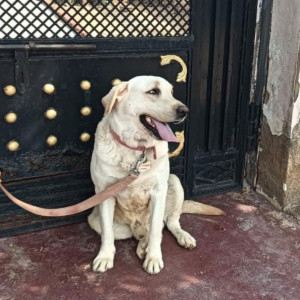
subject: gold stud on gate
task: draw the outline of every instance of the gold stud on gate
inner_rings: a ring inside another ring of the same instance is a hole
[[[15,86],[11,85],[8,85],[4,87],[4,93],[8,96],[12,96],[16,93],[16,89]]]
[[[90,134],[86,132],[82,133],[80,136],[80,140],[83,142],[88,142],[90,139]]]
[[[85,106],[81,108],[80,112],[82,116],[88,116],[90,115],[92,110],[91,111],[91,107],[87,106]]]
[[[43,92],[50,95],[51,93],[52,95],[55,91],[55,86],[52,84],[48,83],[44,85],[43,88]]]
[[[90,89],[91,87],[91,82],[86,80],[82,80],[84,81],[81,81],[80,85],[81,89],[86,91]]]
[[[7,123],[15,123],[17,120],[17,115],[15,113],[11,112],[7,114],[6,114],[4,118]]]
[[[114,86],[115,86],[122,82],[122,80],[118,78],[114,78],[116,79],[113,79],[111,83],[113,87]]]
[[[53,146],[56,145],[57,141],[57,139],[54,135],[50,135],[47,139],[46,141],[49,146]]]
[[[19,148],[19,143],[17,141],[13,140],[11,141],[7,144],[7,149],[12,152],[14,152],[18,150]]]
[[[57,114],[57,112],[54,108],[50,108],[45,112],[45,116],[46,118],[51,120],[56,118]]]

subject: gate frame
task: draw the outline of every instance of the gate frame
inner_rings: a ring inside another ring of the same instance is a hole
[[[194,18],[195,15],[201,15],[203,6],[208,0],[193,1],[191,8],[192,21],[190,26],[192,35],[185,37],[166,37],[132,38],[129,46],[128,38],[109,38],[97,39],[93,38],[75,39],[48,39],[42,40],[43,44],[50,45],[60,43],[70,45],[75,43],[85,45],[96,44],[96,49],[94,53],[108,54],[106,53],[121,55],[125,52],[130,52],[133,48],[137,54],[147,53],[166,52],[166,49],[171,49],[175,52],[185,51],[189,57],[187,89],[188,100],[192,102],[197,96],[195,89],[197,86],[197,78],[200,78],[201,70],[198,66],[201,65],[199,55],[196,59],[196,53],[201,52],[201,42],[200,38],[201,30],[201,18]],[[251,111],[250,98],[251,76],[253,68],[252,64],[254,53],[254,45],[257,5],[258,0],[247,0],[247,8],[245,12],[245,21],[243,37],[242,57],[243,57],[239,88],[239,109],[238,116],[244,115],[248,118],[253,117],[253,111]],[[256,126],[253,132],[253,122],[240,122],[240,127],[238,145],[239,152],[237,170],[237,181],[235,185],[231,187],[231,190],[237,190],[242,188],[244,176],[245,158],[248,152],[257,153],[257,145],[249,147],[249,141],[253,139],[253,134],[257,136],[259,126]],[[190,130],[186,130],[186,139],[185,156],[190,158],[184,160],[184,175],[183,182],[185,189],[186,195],[191,198],[195,198],[209,194],[224,192],[225,189],[221,188],[210,193],[205,193],[192,195],[192,185],[194,176],[192,172],[186,172],[194,168],[194,164],[191,153],[195,153],[196,143],[192,138],[192,134]],[[6,40],[5,45],[13,46],[20,43],[20,40]],[[41,42],[41,39],[31,39],[26,41],[22,40],[21,44],[25,44],[28,42]],[[65,51],[57,50],[54,55],[63,55]],[[190,128],[198,125],[195,119],[190,124]],[[254,113],[256,121],[260,112],[260,108]],[[52,56],[53,52],[51,50],[43,52]],[[78,221],[76,218],[71,218],[71,222]],[[51,227],[50,223],[42,228]],[[149,50],[149,41],[151,41],[151,47]],[[249,132],[254,133],[250,136],[249,137]],[[186,104],[190,106],[191,102]],[[26,228],[27,233],[29,228]]]

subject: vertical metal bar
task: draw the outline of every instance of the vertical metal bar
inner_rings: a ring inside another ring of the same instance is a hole
[[[233,71],[233,75],[231,87],[231,92],[230,96],[232,105],[232,114],[235,116],[228,119],[228,128],[229,132],[228,139],[228,143],[229,147],[235,148],[239,148],[239,136],[238,138],[239,130],[239,116],[240,116],[239,112],[241,101],[240,93],[242,82],[242,75],[241,71],[243,67],[243,55],[245,44],[244,28],[247,24],[247,20],[245,20],[244,13],[246,9],[246,2],[237,0],[234,6],[237,12],[236,26],[235,33],[234,62]],[[240,26],[237,25],[240,24]]]
[[[201,73],[200,82],[201,86],[200,95],[201,111],[203,120],[205,121],[203,128],[203,137],[199,143],[204,151],[207,152],[209,148],[209,139],[210,117],[212,86],[213,67],[214,61],[214,52],[215,42],[214,38],[215,26],[215,22],[216,0],[211,1],[206,1],[207,5],[206,6],[207,11],[204,9],[203,24],[204,28],[200,35],[204,34],[205,39],[203,41],[200,45],[200,50],[203,55],[201,55],[201,64],[200,75]]]
[[[257,147],[258,128],[260,124],[261,108],[264,90],[266,82],[267,75],[267,60],[269,44],[272,10],[273,0],[264,0],[262,4],[261,16],[260,25],[260,40],[258,58],[257,66],[257,70],[256,87],[254,95],[253,103],[250,103],[249,108],[248,118],[249,122],[248,127],[248,133],[247,152],[256,151]]]
[[[187,134],[187,144],[185,154],[185,187],[187,196],[194,194],[195,185],[194,187],[196,168],[195,161],[200,152],[206,152],[207,148],[207,133],[208,129],[207,122],[208,122],[207,113],[210,89],[211,65],[213,47],[212,34],[213,30],[212,21],[213,17],[212,16],[215,10],[215,0],[200,0],[196,1],[192,1],[192,16],[191,31],[193,38],[191,64],[191,95],[190,118]]]
[[[228,124],[230,117],[233,117],[229,108],[232,107],[231,96],[232,73],[233,65],[233,48],[235,43],[234,34],[235,27],[236,9],[231,3],[236,0],[232,0],[230,4],[230,8],[228,20],[230,20],[228,28],[227,40],[229,41],[227,48],[228,48],[227,59],[227,64],[226,85],[224,94],[223,107],[223,117],[222,148],[223,153],[227,150]]]
[[[228,149],[236,148],[236,142],[235,135],[237,120],[238,95],[239,85],[239,75],[241,51],[242,35],[242,27],[244,26],[238,25],[243,23],[243,12],[244,6],[243,1],[237,0],[233,0],[231,7],[231,21],[229,37],[230,40],[229,51],[227,83],[225,101],[225,116],[223,126],[223,137],[222,150],[225,151]]]
[[[248,115],[249,102],[250,96],[251,76],[254,48],[255,27],[256,21],[257,4],[257,0],[249,0],[246,2],[245,13],[245,21],[243,31],[243,53],[241,63],[242,66],[240,74],[241,74],[240,88],[239,99],[240,105],[238,115],[240,122],[239,121],[238,143],[239,153],[237,165],[237,174],[238,182],[241,186],[243,178],[243,170],[245,161],[246,145],[247,128],[248,122],[245,122],[244,117]]]
[[[264,0],[262,5],[261,20],[261,30],[260,41],[258,61],[258,65],[257,69],[259,70],[257,77],[256,92],[255,90],[254,100],[257,105],[261,105],[262,103],[263,91],[265,86],[267,70],[267,59],[269,44],[272,13],[273,0]]]
[[[219,150],[220,122],[220,109],[222,94],[223,73],[224,55],[224,46],[225,38],[224,27],[226,27],[226,14],[223,9],[226,8],[227,2],[228,1],[218,0],[216,2],[215,28],[214,37],[214,45],[213,66],[212,89],[211,94],[211,98],[209,128],[209,134],[208,147],[209,151],[214,151]]]
[[[223,151],[224,149],[223,145],[224,141],[224,135],[226,131],[226,127],[224,126],[227,113],[228,113],[228,107],[226,104],[231,100],[226,101],[227,88],[231,78],[231,73],[232,61],[230,55],[230,46],[231,38],[230,33],[232,14],[232,0],[228,0],[226,1],[222,1],[223,8],[222,9],[224,18],[223,16],[222,37],[222,60],[223,64],[220,76],[221,76],[221,88],[220,92],[219,105],[217,106],[218,116],[218,134],[215,138],[217,146],[218,151]]]
[[[15,84],[17,89],[20,94],[24,94],[28,85],[28,62],[27,60],[28,54],[27,50],[16,50],[15,53]]]

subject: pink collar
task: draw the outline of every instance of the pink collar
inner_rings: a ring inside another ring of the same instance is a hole
[[[110,131],[114,139],[122,145],[133,150],[142,151],[144,151],[148,149],[152,149],[153,151],[153,157],[156,161],[157,157],[156,153],[156,149],[157,148],[153,147],[148,148],[140,146],[135,148],[128,145],[120,139],[120,138],[111,128]]]

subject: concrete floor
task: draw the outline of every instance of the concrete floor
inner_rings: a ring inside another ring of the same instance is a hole
[[[208,217],[193,215],[182,215],[182,224],[197,240],[197,247],[193,250],[187,250],[180,247],[169,232],[165,229],[162,245],[165,267],[158,275],[149,275],[143,271],[141,262],[135,254],[136,240],[117,241],[116,246],[115,268],[104,274],[96,274],[91,271],[91,262],[98,252],[101,239],[84,223],[66,226],[0,240],[0,300],[56,299],[60,300],[95,299],[198,299],[221,300],[234,299],[245,300],[270,299],[295,300],[300,299],[300,227],[293,218],[275,210],[262,197],[252,193],[234,193],[204,198],[202,202],[213,204],[223,209],[228,214],[223,217]]]

